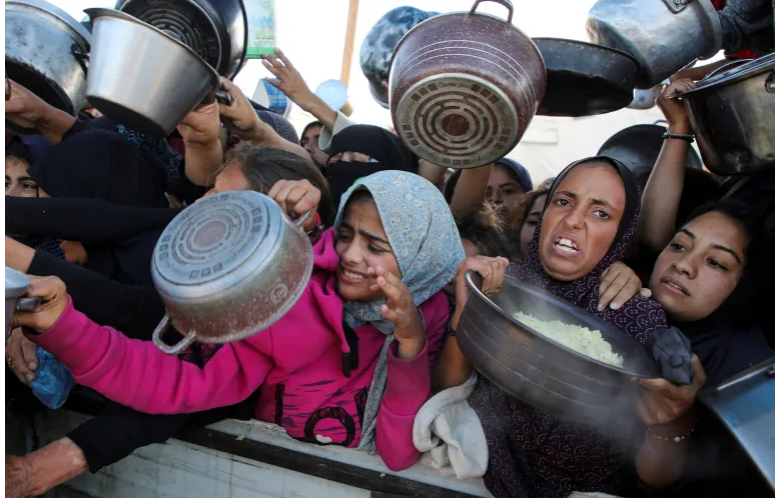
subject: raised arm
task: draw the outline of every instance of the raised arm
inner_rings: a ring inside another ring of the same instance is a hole
[[[270,126],[263,122],[240,89],[227,79],[222,77],[221,81],[224,88],[230,95],[233,101],[232,105],[219,105],[219,113],[228,129],[243,140],[252,142],[260,146],[274,147],[294,153],[312,163],[310,156],[304,148],[283,138]]]
[[[223,165],[224,153],[219,137],[221,126],[219,118],[219,105],[215,102],[197,108],[188,114],[177,127],[184,141],[185,149],[185,175],[194,185],[205,186],[212,185],[218,172]]]
[[[40,334],[31,334],[29,338],[51,353],[70,368],[77,383],[94,389],[112,400],[143,412],[164,414],[189,413],[237,403],[247,398],[262,384],[272,367],[270,330],[251,339],[226,345],[202,368],[161,352],[153,343],[131,339],[112,328],[99,326],[75,309],[67,294],[64,283],[55,277],[31,278],[31,286],[26,295],[41,298],[44,303],[33,312],[18,312],[13,316],[14,326],[26,326]]]
[[[110,243],[125,239],[146,231],[164,229],[183,208],[154,208],[120,205],[102,199],[90,198],[27,198],[6,196],[5,201],[6,233],[25,233],[65,240],[72,240],[90,244]]]
[[[670,138],[665,140],[655,166],[651,173],[641,202],[640,225],[640,236],[644,244],[657,252],[663,249],[675,233],[677,213],[684,185],[684,179],[687,156],[690,144],[687,140]],[[669,124],[668,132],[687,135],[692,133],[692,127],[683,103],[676,97],[677,93],[695,88],[691,80],[679,79],[666,87],[657,101]]]
[[[48,104],[36,95],[24,87],[11,80],[6,79],[6,92],[5,113],[7,119],[22,127],[34,128],[54,144],[59,143],[65,134],[76,122],[76,118]]]
[[[483,167],[463,170],[455,188],[450,207],[455,216],[465,216],[473,212],[479,211],[484,202],[487,188],[493,165],[494,164]]]

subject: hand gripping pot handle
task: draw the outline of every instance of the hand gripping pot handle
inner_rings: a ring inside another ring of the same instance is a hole
[[[177,355],[181,353],[194,343],[197,337],[197,331],[191,331],[176,343],[172,345],[166,344],[161,337],[164,332],[170,325],[170,319],[167,312],[163,318],[154,330],[152,338],[153,343],[164,353],[170,355]],[[311,214],[310,210],[292,222],[298,229],[302,229],[305,222]]]
[[[512,3],[508,0],[476,0],[471,9],[469,13],[471,15],[475,14],[477,8],[480,3],[485,1],[489,1],[497,3],[504,6],[508,9],[508,16],[506,21],[508,24],[512,24],[513,12],[514,11]]]

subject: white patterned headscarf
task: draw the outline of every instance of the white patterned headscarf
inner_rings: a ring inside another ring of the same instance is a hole
[[[373,198],[389,243],[396,258],[402,275],[401,281],[409,290],[417,307],[438,292],[455,277],[458,266],[466,257],[457,228],[449,207],[440,191],[426,179],[412,173],[390,170],[373,174],[357,181],[342,197],[335,224],[336,231],[341,224],[348,201],[356,191],[367,190]],[[387,336],[369,391],[362,428],[362,434],[359,449],[373,449],[375,421],[386,384],[386,357],[388,348],[394,337],[394,324],[383,317],[380,310],[386,299],[382,298],[374,301],[344,301],[344,319],[349,326],[356,328],[370,323]]]

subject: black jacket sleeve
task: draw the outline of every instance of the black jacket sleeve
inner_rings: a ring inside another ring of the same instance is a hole
[[[27,198],[6,196],[6,233],[43,236],[57,239],[77,241],[88,244],[108,244],[132,237],[147,231],[164,229],[183,208],[155,208],[120,205],[102,199],[86,198]]]
[[[54,257],[37,249],[28,270],[29,274],[40,276],[54,275],[63,280],[72,299],[75,308],[100,325],[109,326],[121,331],[129,337],[144,340],[150,340],[152,333],[165,314],[164,306],[160,297],[155,288],[122,284],[79,266]]]

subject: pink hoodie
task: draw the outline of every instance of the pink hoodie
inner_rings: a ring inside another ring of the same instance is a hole
[[[245,340],[228,344],[221,348],[203,368],[163,353],[150,342],[130,339],[112,328],[99,326],[74,309],[71,302],[53,327],[43,334],[29,337],[70,367],[77,383],[94,389],[109,398],[143,412],[169,414],[202,411],[243,401],[259,388],[260,393],[254,417],[281,425],[292,438],[315,444],[334,444],[356,448],[361,435],[361,422],[368,391],[385,336],[370,324],[357,328],[359,364],[347,378],[343,372],[343,353],[350,352],[342,327],[343,302],[336,291],[336,270],[338,263],[332,230],[328,230],[314,248],[314,270],[310,283],[294,308],[271,327]],[[388,360],[386,392],[377,418],[376,445],[378,452],[389,469],[396,471],[411,467],[420,457],[411,440],[414,416],[430,395],[430,371],[433,357],[441,349],[449,311],[447,300],[440,291],[420,306],[425,319],[427,343],[423,351],[413,360],[401,360],[396,355],[396,347],[391,348]]]

